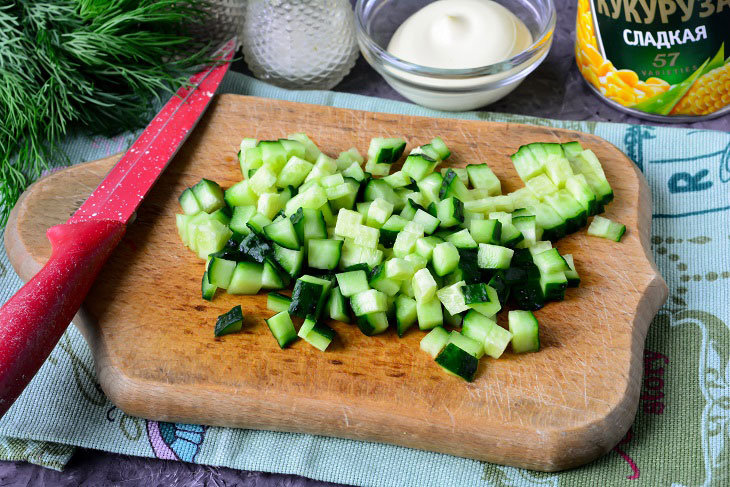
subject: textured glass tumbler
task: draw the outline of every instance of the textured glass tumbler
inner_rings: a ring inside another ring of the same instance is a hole
[[[246,7],[246,0],[208,0],[204,7],[208,13],[208,17],[202,25],[196,26],[191,29],[191,33],[194,38],[204,43],[210,42],[216,47],[234,36],[238,36],[238,42],[237,47],[240,47],[242,43],[242,33],[244,25],[244,18]]]
[[[353,67],[359,53],[355,36],[354,19],[350,0],[248,0],[243,32],[243,52],[248,65],[257,78],[285,88],[298,89],[330,89],[340,82]]]

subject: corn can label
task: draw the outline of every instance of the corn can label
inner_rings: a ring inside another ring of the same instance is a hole
[[[602,96],[632,111],[660,116],[704,116],[716,114],[730,106],[730,56],[726,57],[725,46],[730,50],[730,0],[578,0],[575,52],[577,65],[583,76]]]

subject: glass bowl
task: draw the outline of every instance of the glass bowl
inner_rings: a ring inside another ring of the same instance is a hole
[[[438,69],[408,62],[389,53],[386,48],[397,28],[410,16],[435,0],[358,0],[355,9],[355,14],[358,43],[365,59],[385,79],[388,84],[406,98],[422,106],[447,111],[462,111],[475,109],[497,101],[515,89],[527,75],[537,68],[547,55],[552,43],[556,20],[556,13],[553,0],[494,0],[514,13],[525,24],[534,41],[527,49],[501,62],[481,67],[465,69]]]

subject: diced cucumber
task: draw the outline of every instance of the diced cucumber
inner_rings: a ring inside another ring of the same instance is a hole
[[[504,305],[507,301],[509,297],[511,289],[509,284],[507,282],[504,271],[499,270],[493,274],[491,278],[487,284],[494,289],[497,293],[500,304]]]
[[[486,163],[481,164],[470,164],[466,166],[466,169],[470,183],[474,188],[486,190],[488,196],[495,196],[501,194],[501,184],[499,180]]]
[[[557,249],[553,248],[539,253],[533,256],[533,263],[539,268],[541,272],[547,274],[560,271],[568,271],[569,267],[566,261],[559,253]]]
[[[484,352],[483,346],[481,342],[464,335],[457,331],[451,331],[448,344],[453,344],[465,351],[477,359],[481,358],[483,356]]]
[[[354,238],[358,229],[361,225],[364,217],[359,213],[351,210],[341,209],[338,214],[334,232],[335,235],[350,238]]]
[[[573,176],[573,171],[569,162],[562,153],[562,149],[560,149],[560,154],[555,156],[549,157],[548,158],[545,165],[545,170],[547,175],[555,185],[559,188],[565,187],[565,184],[569,177]],[[559,147],[559,143],[554,145]]]
[[[227,289],[233,276],[236,267],[236,263],[237,262],[217,257],[212,257],[209,263],[207,272],[210,284],[223,289]]]
[[[381,333],[387,330],[389,324],[386,312],[375,312],[357,317],[357,323],[358,327],[363,334],[367,336],[370,336]]]
[[[441,138],[437,136],[431,140],[429,144],[438,155],[439,159],[444,160],[448,158],[451,154],[451,152]]]
[[[184,214],[189,215],[193,215],[203,211],[201,206],[198,202],[192,189],[188,188],[183,191],[179,198],[179,202]]]
[[[566,190],[561,190],[556,193],[545,197],[544,201],[554,209],[566,223],[566,232],[569,233],[576,231],[586,224],[587,216],[587,212],[579,202]]]
[[[506,247],[496,245],[479,243],[478,260],[478,264],[481,268],[488,269],[505,269],[509,268],[511,260],[514,254],[514,250]]]
[[[375,289],[370,289],[351,296],[350,301],[351,307],[356,316],[362,316],[367,314],[387,311],[387,303],[386,294]]]
[[[529,146],[521,146],[516,153],[510,156],[516,171],[524,183],[543,173],[544,169],[544,165],[540,160],[536,159],[530,150]]]
[[[478,247],[477,243],[469,232],[466,228],[451,234],[446,237],[445,241],[452,243],[458,249],[474,249]]]
[[[382,179],[387,182],[393,189],[401,188],[405,187],[411,184],[411,178],[407,174],[402,171],[398,171],[387,176]]]
[[[597,197],[599,206],[608,204],[613,198],[613,192],[607,180],[601,164],[597,157],[590,149],[583,151],[571,159],[569,159],[574,171],[584,175],[589,185]]]
[[[377,228],[382,227],[391,216],[395,207],[392,203],[381,198],[376,198],[368,208],[366,221],[369,226]]]
[[[206,179],[200,179],[202,180],[192,187],[192,191],[201,210],[207,213],[211,213],[221,208],[225,205],[224,196],[222,189],[216,182]]]
[[[534,215],[515,216],[513,213],[512,225],[523,235],[523,239],[514,246],[522,248],[528,248],[535,244],[535,242],[542,238],[543,233],[543,229],[537,225],[536,218]]]
[[[226,190],[224,196],[225,201],[230,207],[243,206],[257,206],[258,195],[251,190],[249,180],[244,180],[238,183],[237,183]]]
[[[306,134],[302,133],[295,133],[287,135],[287,139],[297,141],[303,144],[305,148],[305,159],[311,162],[314,162],[320,154],[320,151],[316,145]]]
[[[291,278],[297,277],[301,272],[304,259],[304,250],[295,250],[287,249],[274,243],[273,248],[273,256],[277,263],[288,273]]]
[[[570,268],[568,269],[570,270],[564,271],[564,273],[568,281],[568,287],[575,287],[579,286],[580,282],[580,276],[576,270],[572,254],[567,254],[562,256]]]
[[[463,321],[462,334],[480,343],[484,343],[486,337],[489,331],[492,326],[498,326],[496,322],[493,319],[489,318],[474,310],[471,310],[465,314]]]
[[[587,231],[588,235],[604,238],[618,242],[620,241],[626,231],[625,225],[618,223],[606,218],[596,215],[590,225]]]
[[[282,289],[290,283],[290,277],[286,271],[272,258],[267,258],[263,265],[262,280],[262,289]]]
[[[240,305],[237,305],[227,312],[217,317],[214,333],[216,337],[239,331],[242,329],[243,321],[242,310]]]
[[[465,284],[463,280],[439,289],[436,294],[439,300],[450,315],[455,315],[468,310],[469,308],[465,302],[465,298],[462,289]]]
[[[423,236],[409,231],[404,230],[398,233],[393,246],[394,255],[398,257],[404,257],[413,252],[417,242]]]
[[[536,224],[543,229],[543,239],[548,240],[556,240],[563,237],[566,232],[566,224],[564,219],[549,205],[545,203],[541,203],[527,207],[527,209],[531,214],[536,215]]]
[[[437,203],[437,217],[441,224],[441,228],[449,228],[460,224],[464,222],[464,205],[460,199],[453,197],[449,197]]]
[[[438,163],[436,160],[424,154],[411,154],[406,159],[403,165],[402,172],[406,175],[418,182],[422,180],[432,173]]]
[[[332,283],[328,280],[308,275],[302,275],[296,282],[292,294],[292,302],[289,311],[292,315],[304,318],[311,315],[318,319],[326,303]]]
[[[287,160],[287,156],[286,151],[279,141],[260,141],[258,145],[261,149],[262,160],[265,166],[267,165],[271,167],[274,172],[279,172],[285,164]]]
[[[361,292],[367,291],[370,287],[368,283],[366,271],[360,270],[355,270],[353,271],[345,272],[336,274],[336,278],[341,292],[344,296],[349,297]]]
[[[194,241],[194,247],[198,255],[202,259],[207,259],[208,255],[220,251],[226,244],[232,235],[232,231],[225,225],[219,221],[214,219],[207,219],[196,225],[194,234],[189,233],[188,237],[192,244]]]
[[[443,316],[441,302],[435,297],[429,300],[417,302],[417,312],[419,328],[422,330],[429,330],[435,327],[443,324]]]
[[[512,334],[511,342],[513,351],[517,353],[535,352],[539,350],[540,345],[539,336],[539,327],[538,322],[534,315],[531,311],[513,310],[508,313],[509,330]]]
[[[255,173],[249,180],[249,189],[259,196],[264,193],[273,191],[277,178],[277,172],[271,165],[263,165],[262,167],[257,169]]]
[[[272,244],[263,236],[254,232],[252,232],[243,239],[238,248],[248,259],[261,264],[269,257],[273,254],[273,249]]]
[[[281,311],[272,317],[265,320],[271,332],[281,349],[286,347],[296,340],[297,334],[289,314],[287,311]]]
[[[284,188],[290,185],[298,188],[304,181],[313,168],[313,164],[297,156],[292,156],[283,167],[277,176],[276,185],[279,187]]]
[[[352,178],[358,182],[362,182],[366,177],[364,172],[362,168],[359,163],[353,162],[349,167],[345,169],[342,173],[344,177]]]
[[[208,278],[208,274],[206,270],[204,273],[202,278],[201,289],[202,298],[206,300],[210,301],[212,300],[217,289],[217,287],[211,284]]]
[[[307,249],[309,240],[312,239],[326,239],[328,235],[325,220],[322,211],[318,209],[304,208],[299,208],[290,218],[297,234],[299,242],[303,244],[303,248]]]
[[[257,294],[260,291],[262,284],[263,265],[255,262],[238,262],[235,269],[227,290],[228,294],[249,295]]]
[[[502,225],[500,221],[496,219],[488,219],[484,220],[472,220],[470,226],[470,234],[477,243],[491,244],[496,245],[501,242],[501,231]]]
[[[494,316],[502,308],[496,290],[487,285],[486,288],[488,301],[482,302],[475,302],[467,305],[468,307],[477,311],[486,316]],[[469,300],[475,300],[475,294]]]
[[[415,300],[403,295],[398,295],[395,300],[396,315],[397,333],[399,337],[403,337],[405,333],[417,320],[417,305]]]
[[[312,317],[308,317],[304,322],[298,333],[298,336],[314,347],[323,352],[324,352],[333,340],[336,332],[328,326],[317,322]]]
[[[428,269],[425,268],[418,271],[413,276],[412,281],[412,287],[416,301],[420,302],[424,301],[428,301],[433,299],[439,287]]]
[[[420,340],[420,348],[435,359],[447,344],[450,337],[449,332],[440,326],[436,326]]]
[[[338,320],[344,322],[350,322],[350,317],[348,311],[349,307],[339,287],[331,289],[327,306],[330,318],[334,320]]]
[[[447,344],[434,360],[448,373],[460,377],[469,382],[473,381],[474,375],[478,367],[478,359],[451,342]]]
[[[244,206],[237,206],[233,208],[233,214],[229,226],[231,230],[244,236],[251,232],[248,227],[247,224],[251,217],[256,214],[257,210],[255,206],[249,205]]]
[[[540,280],[539,280],[542,292],[546,300],[563,300],[568,281],[563,270],[550,273],[540,273]]]
[[[367,153],[369,161],[372,161],[377,164],[390,164],[395,162],[400,158],[406,147],[406,143],[403,139],[395,138],[372,138]]]
[[[285,152],[287,161],[293,157],[304,158],[306,157],[306,148],[303,143],[295,140],[285,139],[278,139],[278,140]]]
[[[431,234],[437,229],[441,222],[435,217],[430,214],[423,209],[418,208],[415,212],[412,221],[422,226],[425,234]]]
[[[277,313],[284,311],[288,311],[291,304],[291,298],[282,294],[274,292],[270,292],[267,296],[267,309],[268,309]]]
[[[451,242],[442,242],[434,247],[433,252],[432,259],[434,270],[438,276],[442,277],[456,269],[458,265],[460,256],[457,248]]]
[[[439,203],[439,193],[443,180],[442,176],[438,173],[432,173],[419,180],[411,174],[409,175],[418,181],[417,185],[420,192],[424,198],[424,204]],[[404,170],[405,172],[405,165]]]
[[[336,269],[340,261],[343,241],[331,239],[310,239],[308,245],[308,250],[307,255],[309,267],[317,269],[331,270]]]
[[[267,225],[263,228],[265,235],[273,242],[285,248],[293,250],[299,250],[301,246],[297,233],[293,224],[289,218],[284,218],[282,219]]]
[[[403,207],[403,203],[398,197],[392,187],[382,179],[370,179],[366,185],[363,194],[364,201],[374,201],[379,198],[384,200],[394,205],[394,209],[398,210]]]
[[[454,169],[448,168],[442,177],[442,184],[439,191],[439,199],[445,199],[451,197],[457,198],[461,201],[468,201],[471,197],[466,185],[463,183]]]
[[[544,174],[540,174],[526,182],[526,186],[537,198],[541,200],[548,196],[556,192],[560,189],[552,182],[548,176]]]
[[[583,207],[587,211],[589,216],[595,215],[598,210],[598,202],[595,194],[588,184],[584,174],[577,174],[569,177],[566,181],[565,188]]]

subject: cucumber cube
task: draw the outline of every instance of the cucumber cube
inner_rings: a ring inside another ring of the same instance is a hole
[[[420,342],[420,348],[434,358],[436,358],[446,345],[450,339],[449,332],[440,326],[437,326],[422,338]]]
[[[398,258],[397,257],[386,262],[385,267],[386,278],[401,281],[409,279],[413,277],[415,271],[412,264],[408,261],[402,258]]]
[[[291,319],[287,311],[283,311],[266,320],[265,320],[272,334],[276,340],[280,348],[284,348],[297,339],[297,333]]]
[[[371,313],[384,312],[388,310],[387,303],[386,294],[375,289],[371,289],[351,296],[351,306],[356,316],[362,316]]]
[[[435,298],[430,299],[432,300],[417,302],[417,313],[420,330],[429,330],[435,327],[443,324],[443,316],[441,302]]]
[[[242,310],[240,305],[237,305],[228,312],[218,316],[215,327],[214,334],[216,337],[239,331],[241,330],[243,322]]]
[[[412,279],[412,286],[415,299],[419,302],[432,300],[435,295],[438,288],[437,284],[429,270],[424,268],[415,273]]]
[[[508,318],[509,326],[509,330],[512,334],[512,340],[511,340],[513,351],[517,353],[535,352],[539,350],[540,345],[539,336],[539,327],[538,322],[534,315],[531,311],[514,310],[509,312]]]
[[[394,206],[393,204],[381,198],[376,198],[369,207],[367,213],[367,225],[378,228],[382,227],[391,216],[393,212]]]
[[[458,265],[460,256],[457,248],[451,242],[444,242],[434,246],[432,258],[434,270],[438,276],[442,277],[456,269]]]
[[[515,251],[509,248],[496,245],[480,243],[479,245],[478,258],[478,266],[485,269],[505,269],[509,268],[512,257]]]
[[[437,291],[437,296],[446,310],[452,315],[455,315],[468,310],[469,308],[465,302],[465,299],[461,289],[465,285],[465,281],[459,281],[447,287],[442,288]]]
[[[402,337],[405,333],[417,320],[417,305],[415,300],[404,295],[400,295],[395,298],[395,303],[397,326],[397,333],[399,337]]]

